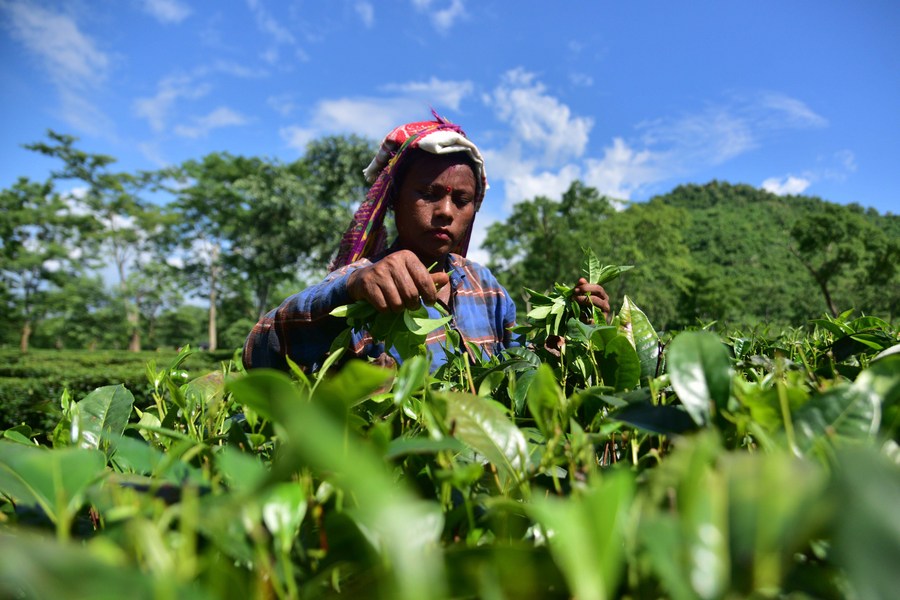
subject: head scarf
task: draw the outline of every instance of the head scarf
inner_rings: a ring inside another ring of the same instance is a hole
[[[432,110],[435,120],[410,123],[395,128],[384,139],[375,157],[364,171],[367,181],[372,184],[365,199],[357,210],[349,227],[344,234],[336,257],[329,267],[332,271],[363,258],[374,256],[384,251],[386,234],[384,219],[394,187],[401,184],[394,178],[399,166],[405,161],[415,148],[434,154],[466,152],[475,165],[476,194],[475,211],[480,208],[487,186],[483,159],[478,149],[466,136],[460,127],[439,116]],[[452,252],[465,255],[471,234],[471,225]]]

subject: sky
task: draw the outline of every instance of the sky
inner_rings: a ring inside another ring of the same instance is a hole
[[[301,157],[308,141],[327,135],[356,133],[378,142],[395,124],[429,119],[431,108],[460,125],[484,153],[490,189],[477,221],[470,257],[486,260],[478,245],[489,223],[506,218],[515,203],[539,195],[558,198],[576,178],[621,201],[641,202],[685,184],[715,180],[747,184],[781,194],[804,194],[900,214],[900,2],[889,0],[730,0],[571,0],[559,3],[511,0],[0,0],[0,186],[9,187],[20,175],[43,181],[57,164],[21,147],[44,139],[48,129],[78,137],[81,150],[115,156],[117,171],[151,170],[220,151],[290,161]]]

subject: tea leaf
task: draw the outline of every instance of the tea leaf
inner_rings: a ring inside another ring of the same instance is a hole
[[[672,385],[685,408],[699,426],[707,423],[714,408],[724,408],[730,396],[733,370],[728,352],[717,336],[708,332],[685,332],[680,334],[671,342],[667,355],[667,361]]]

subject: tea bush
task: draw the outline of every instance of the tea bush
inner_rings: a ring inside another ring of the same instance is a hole
[[[757,597],[888,598],[895,594],[900,538],[896,510],[900,503],[900,347],[897,331],[881,320],[845,315],[777,336],[686,331],[660,338],[643,312],[627,298],[611,324],[583,315],[565,285],[537,300],[520,327],[530,345],[486,360],[468,352],[448,330],[447,364],[431,375],[428,358],[414,352],[395,370],[331,356],[318,374],[261,370],[244,373],[232,363],[184,382],[181,374],[189,353],[147,368],[149,397],[139,397],[123,385],[104,386],[77,400],[63,394],[60,421],[44,443],[26,425],[4,431],[0,446],[0,593],[17,598],[107,594],[133,597],[338,598],[709,598]],[[397,326],[384,332],[408,340],[412,333]]]
[[[60,420],[59,399],[64,389],[68,389],[72,396],[79,399],[98,387],[118,383],[125,385],[140,401],[149,401],[151,389],[147,381],[147,361],[154,360],[163,363],[172,361],[177,355],[175,351],[130,353],[122,351],[107,351],[33,350],[24,355],[16,350],[0,350],[0,430],[25,423],[36,431],[49,431]],[[228,361],[233,353],[229,351],[214,353],[194,353],[183,365],[186,374],[204,372],[215,368],[222,361]]]

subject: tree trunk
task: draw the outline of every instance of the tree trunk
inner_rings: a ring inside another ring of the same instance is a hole
[[[29,343],[30,337],[32,333],[32,327],[31,320],[27,319],[24,323],[21,333],[20,342],[20,351],[24,354],[28,352],[29,348]]]
[[[210,282],[209,305],[209,322],[208,326],[209,342],[209,351],[213,352],[217,350],[217,336],[216,313],[217,309],[216,304],[217,300],[216,281],[216,268],[211,269]]]
[[[840,314],[832,298],[829,290],[827,285],[827,281],[818,281],[819,284],[825,298],[827,306],[830,311],[832,316],[836,318]]]
[[[135,311],[129,310],[127,317],[128,322],[131,327],[131,336],[128,348],[131,352],[141,352],[141,336],[139,324],[139,314]]]
[[[262,283],[257,287],[257,310],[258,318],[261,319],[268,312],[267,308],[268,300],[269,285],[268,282]]]

